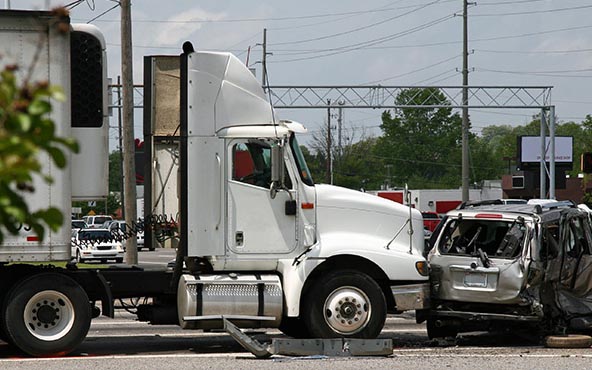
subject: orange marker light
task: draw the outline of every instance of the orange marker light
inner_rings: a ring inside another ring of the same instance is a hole
[[[314,203],[302,203],[301,206],[302,209],[314,209]]]

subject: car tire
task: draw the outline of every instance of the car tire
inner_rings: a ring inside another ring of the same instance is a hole
[[[375,338],[380,334],[386,319],[386,301],[380,286],[369,276],[354,270],[341,270],[329,274],[311,288],[307,295],[310,299],[306,303],[304,309],[304,319],[308,330],[313,338],[336,338],[341,337],[370,339]]]
[[[587,335],[569,334],[565,335],[554,335],[545,337],[544,342],[545,346],[551,348],[589,348],[592,344],[592,337]]]
[[[16,284],[7,295],[2,312],[2,324],[11,343],[26,353],[33,356],[57,356],[64,355],[70,352],[82,342],[86,336],[90,327],[92,315],[88,296],[81,286],[71,278],[57,273],[42,273],[27,278]]]

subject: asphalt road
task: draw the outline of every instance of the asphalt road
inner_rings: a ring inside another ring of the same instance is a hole
[[[265,360],[257,359],[223,332],[185,331],[176,326],[153,326],[135,320],[135,316],[123,310],[117,310],[115,319],[100,317],[94,320],[86,339],[76,351],[66,357],[46,359],[28,358],[0,340],[0,369],[125,369],[274,369],[278,368],[301,369],[322,369],[329,368],[352,369],[472,369],[553,369],[592,368],[592,349],[549,349],[531,341],[524,333],[500,333],[496,334],[478,333],[465,334],[459,337],[455,343],[429,340],[424,325],[416,325],[412,313],[389,317],[380,337],[393,339],[393,354],[388,357],[333,357],[319,356],[297,357],[275,356]],[[174,253],[169,250],[157,250],[153,252],[140,252],[140,262],[157,265],[172,259]],[[278,330],[253,330],[248,333],[261,342],[268,343],[275,338],[285,338]]]

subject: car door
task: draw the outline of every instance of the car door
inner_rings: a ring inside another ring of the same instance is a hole
[[[271,143],[265,140],[241,139],[229,141],[227,156],[229,160],[227,188],[227,246],[233,252],[239,254],[255,254],[288,253],[295,249],[297,241],[296,215],[287,213],[286,203],[296,199],[296,192],[292,186],[292,182],[288,177],[286,183],[288,189],[277,192],[276,196],[272,199],[270,190],[271,180]]]
[[[568,320],[572,317],[590,315],[592,311],[592,240],[590,222],[586,214],[573,209],[566,212],[561,221],[559,250],[556,256],[548,261],[546,279],[552,291],[551,296],[554,300],[554,305],[561,313],[562,317]]]

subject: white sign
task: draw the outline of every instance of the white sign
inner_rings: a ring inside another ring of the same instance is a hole
[[[532,136],[523,136],[521,139],[521,152],[520,154],[522,163],[529,162],[540,163],[541,159],[541,141],[540,137]],[[555,137],[555,163],[569,163],[573,162],[573,137],[568,137],[563,136],[559,137]],[[550,138],[546,136],[545,153],[545,161],[550,162]]]

